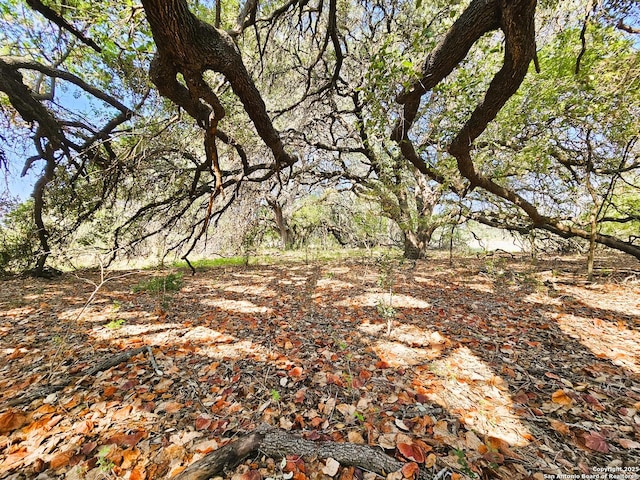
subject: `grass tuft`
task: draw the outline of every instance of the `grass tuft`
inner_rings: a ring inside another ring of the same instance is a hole
[[[152,293],[161,293],[180,290],[182,286],[182,274],[172,273],[162,277],[156,277],[145,281],[141,281],[132,288],[133,293],[145,292]]]

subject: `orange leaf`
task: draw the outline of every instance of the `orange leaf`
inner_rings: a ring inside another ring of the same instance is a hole
[[[556,431],[564,435],[568,435],[570,434],[570,430],[569,426],[565,423],[560,421],[551,419],[550,422],[551,427]]]
[[[422,450],[419,446],[405,443],[398,443],[397,446],[398,449],[403,456],[409,460],[419,463],[424,463],[425,459],[424,454]]]
[[[126,449],[122,454],[123,460],[120,466],[122,469],[129,470],[135,462],[140,455],[140,451],[136,449]]]
[[[108,398],[112,396],[117,392],[118,388],[114,386],[109,386],[105,388],[103,392],[103,396],[104,398]]]
[[[618,442],[623,448],[628,449],[640,449],[640,443],[637,442],[629,439],[627,439],[622,438],[618,440]]]
[[[4,460],[0,465],[0,471],[4,472],[6,467],[8,467],[18,462],[28,455],[29,451],[25,448],[20,448],[20,449],[6,456]]]
[[[303,372],[303,368],[299,366],[295,367],[289,371],[289,376],[293,378],[297,378],[301,377]]]
[[[562,389],[558,390],[552,394],[552,402],[562,405],[567,406],[572,404],[573,402],[572,400]]]
[[[418,473],[419,469],[418,465],[414,462],[411,462],[404,465],[401,470],[404,477],[407,478],[413,478],[416,473]]]
[[[145,430],[140,430],[136,432],[128,435],[124,434],[116,434],[109,438],[109,442],[124,447],[134,447],[146,434]]]
[[[339,480],[353,480],[355,471],[355,467],[344,467],[339,478]]]
[[[68,465],[69,461],[73,455],[73,451],[68,451],[59,453],[52,458],[49,465],[52,470],[56,470],[65,466]]]
[[[178,412],[183,406],[181,403],[177,402],[168,402],[164,408],[165,412],[170,414]]]
[[[425,468],[431,468],[436,464],[437,458],[435,454],[431,453],[427,456],[427,457],[424,464]]]
[[[146,478],[146,474],[144,470],[140,467],[136,466],[131,472],[129,478],[129,480],[145,480]]]
[[[10,410],[0,415],[0,434],[4,434],[10,432],[19,428],[23,426],[26,422],[26,416],[22,412]]]
[[[210,418],[200,416],[196,419],[195,424],[196,430],[203,430],[208,429],[212,422],[212,419]]]

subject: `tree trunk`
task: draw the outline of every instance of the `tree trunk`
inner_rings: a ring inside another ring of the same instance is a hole
[[[417,231],[408,231],[404,232],[404,257],[413,260],[424,258],[426,254],[426,250],[431,240],[434,228],[421,229],[419,223]]]
[[[274,213],[274,218],[280,237],[281,243],[281,247],[286,250],[291,249],[292,245],[292,233],[287,224],[284,218],[282,207],[276,200],[272,202],[268,202],[272,209]]]

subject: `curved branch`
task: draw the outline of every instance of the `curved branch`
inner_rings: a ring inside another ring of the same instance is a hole
[[[189,10],[185,0],[142,0],[157,48],[157,56],[152,67],[152,79],[162,95],[167,97],[183,108],[203,126],[207,124],[210,112],[217,105],[212,105],[210,100],[204,99],[209,105],[204,104],[198,92],[190,92],[176,80],[176,75],[180,73],[189,80],[200,79],[205,71],[210,70],[220,73],[228,80],[234,93],[238,96],[261,138],[271,151],[276,161],[276,169],[293,164],[297,159],[286,151],[279,134],[274,127],[268,114],[262,97],[246,69],[239,51],[232,38],[229,34],[196,18]],[[215,112],[218,120],[221,112]]]
[[[64,19],[64,18],[49,7],[45,5],[39,0],[26,0],[26,3],[34,10],[42,14],[43,16],[57,25],[61,28],[68,31],[85,44],[89,46],[99,53],[103,50],[91,39],[87,37]]]

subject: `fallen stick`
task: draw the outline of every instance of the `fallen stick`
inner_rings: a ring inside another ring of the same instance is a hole
[[[253,454],[262,454],[274,458],[282,458],[288,455],[292,455],[307,458],[332,458],[343,466],[352,466],[384,476],[402,469],[405,464],[391,457],[378,448],[370,446],[345,442],[333,442],[329,441],[317,442],[305,439],[298,435],[280,430],[267,425],[261,425],[254,432],[241,436],[237,440],[214,451],[190,465],[171,480],[205,480],[214,476],[224,475],[237,467],[244,459]],[[434,474],[430,473],[423,469],[418,472],[416,478],[422,480],[433,480]]]
[[[34,392],[17,397],[5,402],[4,407],[12,407],[30,403],[35,400],[61,390],[76,380],[89,376],[93,376],[98,372],[106,370],[115,366],[150,348],[146,346],[126,351],[109,358],[85,371],[75,375],[69,376],[58,383],[37,388]],[[153,363],[156,374],[159,370],[154,358]]]

